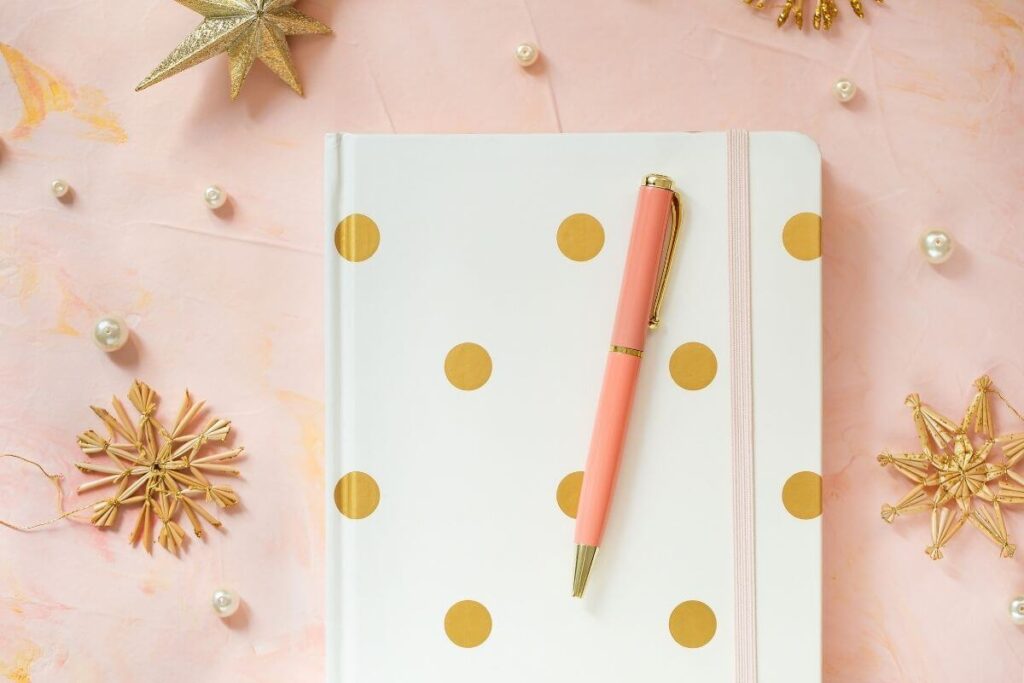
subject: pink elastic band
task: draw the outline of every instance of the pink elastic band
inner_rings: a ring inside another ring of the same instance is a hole
[[[755,561],[754,526],[754,482],[751,344],[750,206],[749,191],[749,137],[747,131],[733,130],[728,133],[730,302],[732,429],[733,531],[734,553],[735,640],[736,683],[754,683],[757,678]]]

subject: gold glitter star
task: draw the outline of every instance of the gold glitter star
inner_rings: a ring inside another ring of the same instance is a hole
[[[922,403],[917,393],[907,396],[906,405],[911,408],[922,452],[902,453],[882,452],[877,459],[882,466],[892,465],[914,483],[914,487],[895,505],[882,505],[882,519],[890,524],[899,515],[914,512],[931,511],[932,543],[924,551],[933,559],[941,559],[943,547],[968,521],[999,546],[1001,557],[1013,557],[1016,545],[1010,543],[1002,512],[1003,505],[1024,504],[1024,476],[1013,469],[1024,460],[1024,432],[995,437],[988,395],[995,394],[1020,420],[1024,418],[993,385],[989,377],[983,376],[974,383],[977,391],[959,425]],[[1003,455],[1001,463],[990,462],[989,458],[998,449]],[[996,482],[996,491],[989,486]]]
[[[183,40],[159,66],[135,88],[139,91],[223,52],[229,55],[232,100],[237,96],[255,60],[259,59],[301,96],[302,90],[295,67],[291,59],[287,35],[330,34],[330,28],[292,8],[296,0],[175,0],[181,4],[203,15],[204,20],[192,33]]]
[[[222,523],[194,499],[200,498],[221,508],[231,507],[240,501],[232,487],[210,483],[207,475],[238,476],[240,472],[228,463],[243,455],[243,447],[237,447],[210,454],[202,453],[209,443],[225,441],[230,430],[230,421],[218,418],[210,419],[206,426],[196,432],[190,428],[204,407],[204,402],[195,403],[187,390],[182,405],[170,429],[165,428],[157,418],[157,394],[148,386],[136,379],[127,397],[139,415],[137,421],[131,418],[120,400],[113,398],[114,414],[95,406],[91,409],[107,427],[109,434],[106,439],[92,429],[78,436],[78,446],[90,457],[106,455],[110,463],[80,462],[75,465],[84,473],[105,475],[78,487],[79,494],[98,488],[117,487],[113,495],[94,504],[91,522],[100,528],[114,525],[120,509],[137,505],[141,507],[129,538],[133,545],[141,541],[147,552],[151,552],[153,518],[161,526],[157,540],[167,550],[177,555],[187,536],[178,522],[183,511],[198,538],[204,534],[201,519],[218,529]]]

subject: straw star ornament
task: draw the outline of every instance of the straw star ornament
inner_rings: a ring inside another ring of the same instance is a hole
[[[152,550],[152,530],[155,520],[159,525],[158,543],[170,552],[177,555],[187,536],[178,521],[182,512],[189,521],[197,538],[203,535],[202,519],[215,528],[223,524],[196,500],[204,499],[220,508],[227,508],[240,502],[238,496],[231,487],[211,483],[207,475],[238,476],[239,471],[227,463],[243,454],[242,446],[204,455],[204,448],[211,442],[223,442],[230,432],[230,421],[214,417],[199,431],[191,429],[205,402],[194,403],[188,390],[175,420],[169,429],[164,427],[156,416],[158,397],[148,385],[136,380],[129,391],[128,399],[139,415],[134,421],[119,398],[112,398],[114,414],[93,405],[92,410],[108,428],[109,435],[106,439],[91,429],[78,436],[78,445],[89,457],[107,455],[107,463],[81,462],[75,464],[83,472],[103,476],[79,487],[79,494],[104,487],[114,487],[114,494],[92,505],[92,524],[101,527],[113,526],[122,508],[139,506],[139,511],[129,538],[131,544],[141,543],[148,553]]]
[[[840,14],[839,5],[836,0],[812,0],[813,10],[811,17],[811,23],[815,30],[830,30],[834,22]],[[804,23],[804,0],[784,0],[776,20],[777,26],[781,28],[792,18],[798,28],[802,30]],[[865,15],[863,4],[866,0],[850,0],[851,9],[856,16],[863,19]],[[758,10],[764,9],[768,5],[768,0],[744,0],[744,2]],[[884,0],[874,0],[878,5],[884,4]]]
[[[905,403],[911,410],[921,448],[920,452],[896,453],[885,451],[877,457],[882,466],[891,465],[915,485],[896,505],[883,504],[881,514],[884,521],[891,523],[900,515],[926,511],[931,513],[932,543],[924,551],[933,559],[941,559],[943,548],[965,524],[970,523],[1000,547],[1001,557],[1013,557],[1016,546],[1010,542],[1003,515],[1003,506],[1024,504],[1024,475],[1014,469],[1024,460],[1024,432],[995,437],[989,399],[994,394],[1020,419],[1024,418],[993,385],[989,377],[983,376],[973,384],[977,390],[961,422],[954,422],[923,403],[917,393],[908,396]],[[995,452],[1001,453],[1001,460],[992,462]]]
[[[219,54],[227,52],[229,56],[232,100],[237,96],[252,66],[257,59],[267,66],[296,92],[301,95],[302,89],[289,49],[287,35],[330,34],[332,29],[293,8],[296,0],[175,0],[205,17],[202,23],[177,46],[160,65],[135,88],[139,91]]]

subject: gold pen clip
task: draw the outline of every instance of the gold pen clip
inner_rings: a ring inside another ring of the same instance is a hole
[[[649,328],[653,330],[658,327],[668,281],[681,226],[682,216],[682,204],[680,194],[675,190],[673,180],[666,176],[658,174],[648,174],[644,180],[644,185],[672,191],[671,210],[664,250],[658,275],[649,323]]]

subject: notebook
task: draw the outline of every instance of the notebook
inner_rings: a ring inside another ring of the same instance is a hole
[[[459,683],[581,680],[596,683],[760,680],[802,683],[821,680],[821,366],[820,153],[812,140],[798,133],[771,132],[736,135],[718,132],[519,135],[329,135],[326,139],[326,314],[327,680],[333,683]],[[602,377],[639,184],[651,171],[672,176],[681,194],[685,217],[658,329],[649,334],[609,524],[584,599],[571,598],[575,507]],[[740,558],[734,524],[735,341],[735,263],[731,232],[743,210],[749,214],[749,387],[753,414],[752,543]]]

